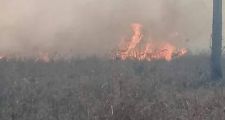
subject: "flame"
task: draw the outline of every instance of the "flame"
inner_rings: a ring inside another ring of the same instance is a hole
[[[119,45],[119,49],[113,54],[113,58],[116,59],[125,60],[127,59],[144,60],[150,61],[155,60],[163,60],[170,61],[174,58],[176,57],[180,57],[185,55],[188,53],[187,49],[183,48],[178,48],[172,44],[168,42],[164,41],[165,42],[149,42],[145,44],[142,43],[143,37],[142,30],[143,26],[139,23],[135,23],[131,25],[132,31],[132,35],[129,40],[123,39]],[[48,63],[54,60],[56,60],[55,55],[54,53],[47,51],[49,52],[43,52],[46,50],[41,50],[42,52],[41,52],[38,50],[31,55],[25,55],[18,53],[4,54],[0,53],[0,60],[8,60],[13,59],[20,60],[24,60],[32,58],[37,62],[41,62]],[[176,32],[175,32],[170,36],[176,36],[180,33]],[[66,60],[66,56],[63,56],[62,59]]]
[[[143,27],[139,24],[132,24],[133,31],[133,35],[130,42],[128,46],[128,50],[126,51],[132,51],[130,50],[135,49],[140,42],[142,38],[141,27]]]
[[[0,60],[5,58],[6,56],[4,54],[0,54]]]
[[[118,51],[116,53],[114,57],[114,58],[123,60],[130,59],[143,60],[147,60],[149,61],[162,59],[163,60],[170,61],[175,57],[179,57],[183,56],[188,53],[187,49],[183,48],[180,49],[175,47],[175,46],[168,42],[152,43],[147,43],[144,47],[144,49],[141,48],[141,44],[140,44],[143,37],[143,35],[141,31],[142,25],[141,25],[137,23],[131,25],[133,33],[132,37],[127,41],[129,42],[121,42],[126,44],[124,45],[120,45],[120,47]]]
[[[51,59],[50,60],[49,53],[47,52],[39,52],[39,53],[35,55],[35,54],[31,56],[25,56],[18,54],[0,54],[0,60],[8,60],[6,61],[13,59],[14,59],[18,60],[23,61],[27,59],[30,59],[35,58],[35,61],[38,62],[42,62],[49,63]]]
[[[39,52],[39,55],[37,59],[35,60],[37,61],[46,62],[44,63],[49,63],[50,61],[49,53],[47,52]]]

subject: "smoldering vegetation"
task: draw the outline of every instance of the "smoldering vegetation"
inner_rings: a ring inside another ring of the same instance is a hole
[[[199,55],[190,55],[168,62],[159,60],[150,62],[144,61],[140,62],[131,60],[122,61],[116,60],[112,60],[94,57],[90,57],[83,59],[75,59],[68,61],[53,61],[49,63],[36,62],[32,60],[21,61],[13,60],[1,60],[0,63],[0,117],[1,120],[150,120],[220,120],[225,119],[225,99],[224,80],[214,82],[210,80],[209,67],[209,56],[204,54]]]

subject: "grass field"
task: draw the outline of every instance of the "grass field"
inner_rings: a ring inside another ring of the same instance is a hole
[[[225,79],[220,81],[214,81],[210,80],[210,69],[209,56],[202,54],[200,55],[189,55],[169,62],[163,61],[155,61],[151,62],[143,61],[141,62],[129,60],[125,61],[110,60],[101,58],[93,57],[82,59],[76,59],[68,61],[56,61],[48,63],[36,62],[32,60],[19,61],[13,60],[0,60],[0,120],[225,120],[225,91],[224,87]],[[222,66],[225,70],[225,65]]]

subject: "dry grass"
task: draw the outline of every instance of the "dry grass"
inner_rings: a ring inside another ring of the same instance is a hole
[[[114,61],[92,57],[84,59],[76,59],[69,61],[57,61],[49,63],[38,63],[28,59],[26,62],[10,60],[11,61],[0,61],[0,115],[0,120],[225,120],[225,97],[224,80],[214,82],[209,79],[209,58],[205,55],[199,55],[197,56],[191,55],[169,62],[164,61],[146,62],[147,61],[139,62],[130,60],[126,61]]]

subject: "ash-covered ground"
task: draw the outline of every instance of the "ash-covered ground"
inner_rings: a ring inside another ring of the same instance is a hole
[[[138,61],[128,60],[124,61],[104,59],[104,58],[91,57],[83,59],[75,59],[67,61],[53,61],[48,63],[38,62],[31,60],[19,61],[13,60],[1,60],[0,63],[0,119],[3,120],[221,120],[225,119],[225,95],[224,84],[225,79],[220,81],[214,81],[210,80],[210,60],[209,55],[202,54],[200,55],[190,55],[175,59],[169,62],[159,60],[150,62],[146,61]],[[225,70],[225,65],[222,66]]]

